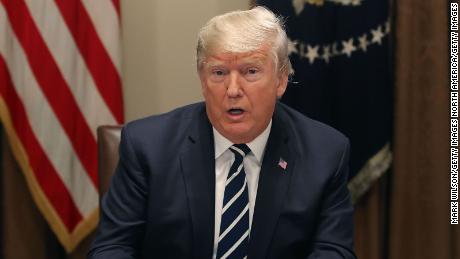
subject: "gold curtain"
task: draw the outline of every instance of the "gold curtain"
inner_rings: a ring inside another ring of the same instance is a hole
[[[449,74],[448,1],[430,0],[397,0],[396,4],[395,73],[395,100],[394,171],[390,204],[389,259],[426,258],[437,258],[446,259],[460,258],[460,248],[458,226],[450,225],[450,193],[449,112]]]
[[[354,217],[355,227],[355,251],[358,258],[363,259],[384,259],[386,254],[386,230],[385,230],[387,223],[387,203],[386,199],[387,195],[387,182],[388,184],[387,176],[383,176],[378,182],[374,184],[371,188],[355,205],[355,213]]]

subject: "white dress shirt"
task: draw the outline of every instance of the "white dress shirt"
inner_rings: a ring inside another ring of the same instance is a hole
[[[216,258],[218,239],[220,232],[221,214],[225,188],[225,183],[231,166],[234,161],[234,154],[229,149],[234,143],[224,137],[213,127],[214,144],[215,154],[215,172],[216,176],[215,197],[215,231],[213,255],[213,259]],[[254,209],[256,199],[259,176],[267,141],[270,133],[272,121],[270,121],[266,129],[252,141],[245,144],[250,148],[251,152],[244,157],[243,163],[247,181],[248,188],[249,208],[249,223],[251,229]]]

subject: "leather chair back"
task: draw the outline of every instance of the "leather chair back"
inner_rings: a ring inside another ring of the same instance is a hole
[[[99,194],[101,198],[108,189],[110,182],[112,176],[115,171],[119,158],[118,148],[119,146],[122,126],[99,126],[97,130],[98,154],[98,163],[99,185]]]

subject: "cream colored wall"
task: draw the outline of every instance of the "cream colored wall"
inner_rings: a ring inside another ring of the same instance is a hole
[[[196,1],[178,0],[174,1],[168,0],[138,0],[132,1],[124,0],[122,4],[122,22],[123,34],[122,38],[123,62],[123,70],[122,74],[126,121],[132,120],[152,114],[156,114],[168,111],[176,107],[202,100],[200,86],[195,67],[195,47],[196,35],[199,29],[207,20],[216,15],[230,10],[247,9],[249,5],[249,0],[204,0]]]

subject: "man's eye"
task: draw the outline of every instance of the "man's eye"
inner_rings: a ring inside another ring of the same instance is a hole
[[[216,76],[221,76],[225,75],[225,72],[222,70],[214,70],[213,69],[212,74]]]
[[[246,79],[246,80],[251,81],[251,82],[256,81],[261,78],[262,74],[260,69],[253,67],[249,67],[251,68],[247,68],[244,72],[244,75]]]
[[[228,73],[226,69],[215,68],[210,70],[210,74],[209,79],[215,82],[222,82],[225,78]]]
[[[247,74],[253,75],[257,73],[258,71],[258,69],[254,68],[250,68],[247,70]]]

